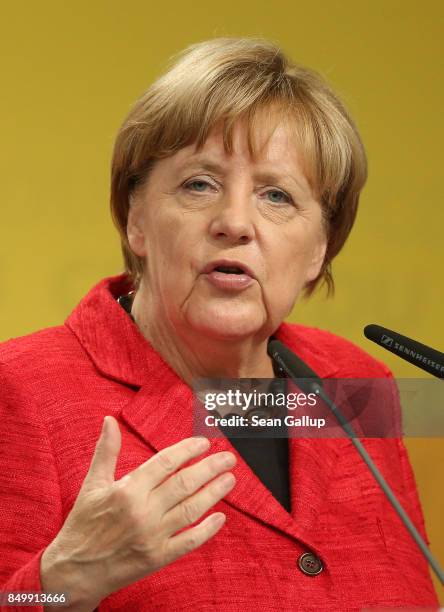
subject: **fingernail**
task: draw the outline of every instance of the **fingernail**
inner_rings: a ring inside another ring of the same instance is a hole
[[[217,462],[220,466],[227,467],[233,467],[236,462],[236,457],[231,453],[229,454],[224,454],[217,457]]]
[[[226,490],[230,488],[234,485],[235,481],[235,476],[231,473],[226,473],[221,477],[219,481],[221,489]]]
[[[195,439],[195,443],[197,450],[204,450],[208,448],[210,444],[209,440],[207,438],[203,437],[196,437]]]
[[[213,516],[213,523],[217,526],[221,525],[225,522],[226,518],[226,516],[225,515],[221,513],[222,514],[217,514]]]

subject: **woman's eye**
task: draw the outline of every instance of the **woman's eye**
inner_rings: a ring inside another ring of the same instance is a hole
[[[274,203],[292,203],[292,200],[290,196],[283,192],[282,191],[273,189],[266,192],[268,195],[270,200]]]
[[[201,180],[194,180],[185,184],[184,187],[192,191],[203,192],[207,186],[211,186],[208,182]]]

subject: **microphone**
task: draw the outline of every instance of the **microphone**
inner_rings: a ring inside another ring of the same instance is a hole
[[[389,351],[438,378],[444,379],[444,353],[440,352],[414,340],[396,332],[375,324],[369,324],[364,329],[364,334],[370,340]]]
[[[444,573],[438,562],[433,556],[422,537],[401,505],[390,487],[360,441],[356,438],[356,434],[338,408],[328,396],[323,388],[322,381],[318,375],[304,362],[279,340],[274,339],[268,342],[267,353],[274,359],[289,378],[295,379],[298,386],[304,391],[309,391],[316,394],[327,404],[334,414],[381,488],[389,501],[439,579],[444,585]]]

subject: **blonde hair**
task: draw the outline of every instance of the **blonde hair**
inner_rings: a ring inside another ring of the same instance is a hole
[[[304,287],[304,297],[310,296],[321,281],[327,285],[327,296],[334,294],[334,283],[331,271],[331,262],[344,245],[355,220],[360,193],[367,179],[367,163],[365,151],[357,129],[343,104],[327,83],[317,72],[289,61],[277,45],[264,39],[222,37],[191,45],[173,58],[174,62],[168,71],[155,81],[133,106],[117,134],[112,158],[111,193],[111,215],[120,235],[125,270],[137,289],[144,270],[144,260],[131,251],[126,232],[131,193],[146,180],[155,161],[173,154],[183,147],[195,143],[197,149],[203,145],[212,127],[222,119],[224,148],[231,153],[233,125],[240,117],[247,120],[248,148],[253,156],[256,152],[255,127],[261,111],[277,110],[277,118],[290,118],[300,144],[306,176],[321,207],[328,244],[322,267],[317,277]]]

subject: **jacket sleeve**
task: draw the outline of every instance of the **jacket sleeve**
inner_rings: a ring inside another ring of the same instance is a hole
[[[41,592],[40,571],[40,558],[45,549],[61,529],[61,503],[58,476],[50,441],[33,398],[32,381],[27,381],[22,373],[9,371],[8,367],[0,362],[0,591],[5,598],[7,592]],[[0,609],[7,611],[31,610],[43,612],[43,604],[23,608],[19,605],[0,605]]]

